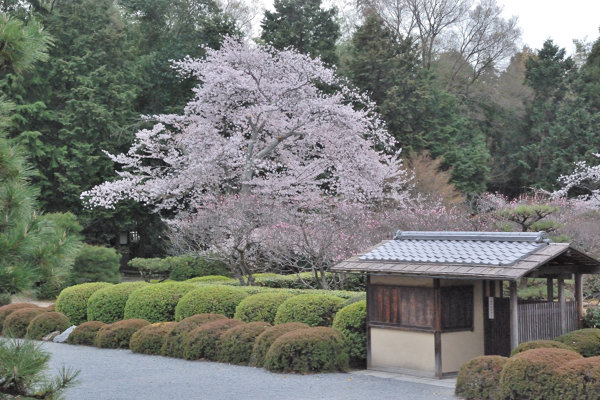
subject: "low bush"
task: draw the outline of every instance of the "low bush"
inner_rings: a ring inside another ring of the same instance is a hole
[[[508,358],[499,356],[482,356],[473,359],[462,366],[458,374],[455,390],[455,395],[461,398],[470,399],[480,399],[495,400],[500,398],[500,390],[499,381],[502,370]]]
[[[40,340],[49,334],[56,331],[62,332],[71,326],[69,319],[64,314],[57,312],[45,312],[35,317],[28,326],[26,332],[26,337],[30,339]]]
[[[351,297],[350,298],[345,300],[343,304],[343,307],[345,307],[352,304],[363,301],[366,301],[366,293],[363,292]]]
[[[141,319],[126,319],[128,320],[119,321],[102,327],[98,332],[95,339],[94,344],[97,347],[102,348],[125,349],[129,349],[129,344],[133,334],[142,328],[149,325],[148,321]]]
[[[251,355],[257,337],[264,332],[268,328],[272,325],[262,321],[256,321],[234,327],[224,332],[219,341],[217,361],[233,364],[247,365]]]
[[[222,319],[227,319],[225,316],[217,314],[197,314],[182,320],[175,325],[167,334],[161,351],[161,355],[179,358],[183,358],[184,354],[183,342],[185,337],[189,332],[202,325],[211,322]]]
[[[583,319],[584,326],[587,328],[600,328],[600,306],[594,306],[596,307],[591,307],[587,308],[586,313]]]
[[[66,277],[68,278],[59,280],[54,279],[44,282],[39,283],[35,290],[35,295],[36,299],[41,300],[53,300],[57,298],[63,290],[74,284],[71,277]]]
[[[205,313],[220,314],[230,318],[234,316],[236,308],[241,301],[249,295],[235,288],[224,286],[204,286],[191,291],[181,298],[175,310],[175,320],[179,321],[192,315]]]
[[[49,305],[45,307],[40,307],[43,309],[49,312],[53,312],[57,311],[55,310],[55,306],[56,305],[52,304],[50,305]]]
[[[199,277],[221,275],[229,275],[229,269],[226,264],[220,261],[210,260],[201,257],[181,256],[176,257],[169,257],[165,259],[165,262],[171,265],[170,279],[176,281],[184,281],[195,277]]]
[[[296,330],[310,328],[307,324],[295,322],[290,323],[285,323],[268,328],[256,338],[250,359],[249,360],[249,365],[253,366],[262,367],[264,362],[264,358],[269,349],[276,339],[286,333]]]
[[[0,307],[11,304],[12,302],[12,297],[10,293],[0,293]]]
[[[74,325],[78,325],[87,321],[87,302],[93,293],[101,289],[111,286],[113,284],[101,282],[95,282],[93,283],[86,283],[77,285],[64,289],[59,295],[55,304],[56,311],[65,314]]]
[[[265,356],[264,367],[268,370],[274,372],[283,372],[308,373],[346,371],[349,366],[349,359],[344,339],[341,333],[335,329],[323,327],[315,327],[288,332],[276,339]]]
[[[245,322],[263,321],[273,325],[277,311],[277,310],[282,303],[294,296],[293,294],[282,292],[268,292],[252,295],[245,298],[237,305],[234,317],[235,318]]]
[[[221,336],[225,331],[238,325],[245,324],[241,321],[233,319],[223,319],[204,324],[188,333],[184,338],[183,346],[184,350],[184,358],[190,360],[206,359],[216,361],[218,353],[218,343]]]
[[[343,308],[335,315],[332,327],[340,331],[344,336],[349,355],[350,365],[354,367],[366,367],[366,348],[367,344],[366,329],[366,300],[353,303]]]
[[[232,279],[225,276],[219,275],[209,275],[207,276],[197,277],[186,280],[185,282],[189,283],[202,282],[227,282],[232,281]]]
[[[158,258],[133,258],[128,262],[128,266],[132,268],[137,269],[144,280],[149,283],[154,279],[159,279],[157,280],[163,281],[168,278],[171,271],[171,265],[164,262],[164,259]]]
[[[290,298],[279,306],[275,319],[275,324],[291,322],[301,322],[313,327],[318,326],[323,326],[328,327],[332,324],[335,314],[342,308],[343,300],[338,297],[326,294],[307,294]]]
[[[549,400],[556,399],[555,394],[560,382],[556,369],[560,366],[583,357],[579,354],[571,350],[548,348],[534,349],[522,352],[508,359],[505,364],[500,376],[500,390],[502,399],[532,399]]]
[[[178,324],[175,322],[166,322],[164,323],[157,323],[143,327],[132,335],[130,340],[129,347],[133,352],[138,353],[154,355],[161,355],[161,349],[164,343],[166,335],[171,329]]]
[[[533,349],[546,348],[556,348],[570,350],[574,350],[573,348],[561,342],[553,340],[540,340],[536,341],[525,342],[520,344],[512,351],[510,355],[511,357],[519,353],[529,350]]]
[[[594,328],[588,328],[570,332],[554,339],[555,340],[569,346],[584,357],[600,356],[600,329]]]
[[[24,338],[26,334],[27,328],[32,320],[38,315],[48,312],[38,307],[36,308],[25,308],[16,310],[9,315],[4,321],[2,335],[15,338]]]
[[[557,399],[597,400],[600,394],[600,357],[591,357],[589,358],[579,359],[571,361],[557,368],[557,372],[559,375],[560,382],[555,394]]]
[[[67,338],[67,343],[73,345],[84,345],[93,346],[97,335],[98,331],[106,325],[105,323],[98,321],[90,321],[82,324],[76,327]]]
[[[76,256],[74,260],[72,271],[72,279],[75,283],[98,282],[120,283],[121,279],[121,275],[119,271],[121,255],[113,248],[83,244]]]
[[[99,321],[110,324],[124,319],[124,312],[125,306],[130,295],[137,290],[148,285],[146,282],[129,282],[103,288],[92,294],[88,300],[87,307],[87,317],[89,321]]]
[[[31,308],[40,308],[36,305],[31,303],[13,303],[15,304],[11,304],[0,307],[0,332],[2,331],[3,327],[4,321],[8,316],[9,315],[15,311],[20,309]]]
[[[188,293],[198,288],[192,284],[177,282],[165,282],[146,286],[131,293],[126,303],[124,311],[124,318],[129,319],[142,318],[152,323],[159,322],[166,322],[173,321],[175,317],[175,309],[181,298]]]

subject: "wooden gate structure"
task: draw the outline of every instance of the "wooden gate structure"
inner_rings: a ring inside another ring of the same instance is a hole
[[[393,240],[385,241],[334,266],[333,272],[367,274],[367,367],[371,369],[430,375],[440,378],[457,372],[462,364],[477,356],[494,354],[506,356],[523,341],[552,339],[582,326],[583,310],[582,282],[584,274],[600,274],[600,262],[565,243],[552,243],[545,232],[528,233],[478,232],[398,232]],[[547,300],[542,301],[518,301],[517,282],[522,278],[542,278],[547,280],[548,288]],[[574,301],[566,301],[565,294],[566,279],[574,279]],[[507,285],[509,289],[507,298],[504,292]],[[555,298],[555,283],[557,288],[557,302]]]

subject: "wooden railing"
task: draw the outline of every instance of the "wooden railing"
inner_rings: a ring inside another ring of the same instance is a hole
[[[523,302],[518,305],[519,325],[519,343],[536,340],[551,340],[563,334],[562,327],[559,302]],[[566,329],[564,333],[572,331],[578,329],[577,303],[575,301],[565,302],[565,311]]]

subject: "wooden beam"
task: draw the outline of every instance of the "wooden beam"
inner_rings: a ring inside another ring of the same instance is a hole
[[[517,281],[511,281],[510,284],[510,335],[511,351],[515,349],[519,344],[519,325],[518,308],[517,285]]]
[[[366,327],[367,349],[367,369],[371,369],[372,364],[371,337],[371,329],[369,325],[370,319],[369,311],[370,307],[369,303],[373,300],[369,298],[371,290],[370,291],[371,281],[371,276],[367,275],[366,291],[367,295],[366,321],[367,321]]]
[[[434,295],[434,342],[435,364],[435,377],[440,379],[443,377],[442,360],[442,355],[441,332],[442,328],[441,301],[441,296],[440,279],[433,279]]]
[[[579,329],[583,329],[583,274],[575,274],[575,296],[577,304],[578,325]]]
[[[566,305],[564,289],[564,279],[560,278],[557,280],[558,284],[558,293],[560,313],[561,325],[561,334],[565,334],[567,330],[566,311]]]
[[[554,301],[553,280],[552,278],[547,278],[547,302],[552,302]]]

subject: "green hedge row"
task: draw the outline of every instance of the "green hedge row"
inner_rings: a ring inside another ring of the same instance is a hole
[[[33,304],[27,303],[17,303],[0,307],[0,317],[2,329],[2,335],[7,337],[22,338],[27,338],[40,340],[49,334],[56,331],[62,332],[72,325],[69,319],[65,314],[59,312],[55,312],[53,307],[39,307]]]

